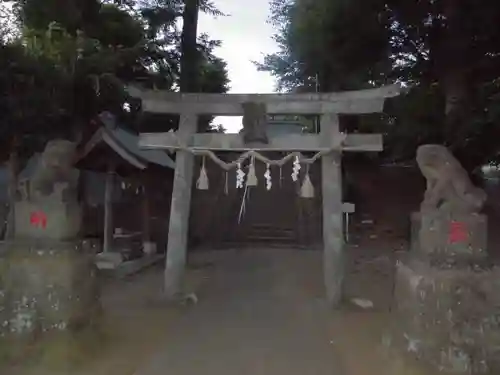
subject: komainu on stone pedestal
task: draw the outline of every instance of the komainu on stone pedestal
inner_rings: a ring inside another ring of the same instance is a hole
[[[34,338],[45,332],[54,331],[72,331],[89,326],[96,321],[100,308],[99,287],[93,255],[82,250],[82,242],[79,237],[81,226],[81,207],[77,193],[78,171],[72,167],[76,149],[74,144],[65,140],[55,140],[48,143],[41,157],[40,165],[31,178],[20,183],[15,210],[14,238],[2,243],[0,247],[0,338]]]
[[[417,148],[417,163],[427,183],[427,188],[421,206],[420,213],[412,215],[413,249],[417,254],[427,256],[431,262],[449,263],[454,264],[462,262],[471,263],[482,260],[486,257],[487,218],[479,213],[487,199],[484,191],[474,186],[470,180],[467,173],[446,147],[439,145],[424,145]]]
[[[500,373],[500,365],[500,270],[490,263],[487,256],[487,221],[485,215],[479,214],[487,196],[482,190],[473,186],[465,170],[444,146],[434,145],[423,145],[417,150],[417,162],[427,182],[427,189],[419,212],[412,215],[411,249],[404,259],[399,259],[396,270],[392,333],[394,342],[400,348],[442,371],[457,374],[472,374]]]

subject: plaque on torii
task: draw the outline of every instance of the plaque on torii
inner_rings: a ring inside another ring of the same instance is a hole
[[[188,228],[194,164],[194,151],[272,151],[325,152],[321,159],[322,169],[323,225],[323,255],[324,279],[327,301],[332,305],[338,304],[341,298],[342,285],[344,277],[343,226],[341,156],[342,151],[383,151],[382,134],[344,134],[339,131],[338,114],[365,114],[382,112],[386,98],[398,96],[401,91],[400,86],[392,85],[373,89],[335,93],[285,94],[199,94],[162,92],[129,87],[129,95],[142,99],[143,112],[180,114],[179,131],[173,132],[140,134],[139,146],[144,149],[159,149],[176,151],[176,167],[172,195],[165,275],[165,293],[168,298],[179,294],[186,261]],[[269,137],[265,129],[267,120],[263,119],[267,114],[320,115],[320,134],[285,134]],[[229,116],[244,116],[244,131],[240,134],[196,133],[198,115]]]

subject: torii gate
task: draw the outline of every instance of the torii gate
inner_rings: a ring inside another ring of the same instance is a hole
[[[344,134],[339,132],[338,114],[357,114],[378,113],[383,111],[385,99],[399,95],[401,87],[394,85],[373,89],[335,93],[275,94],[211,94],[175,93],[141,89],[130,87],[128,91],[131,96],[142,99],[143,112],[180,114],[179,130],[174,133],[141,133],[139,139],[139,147],[147,149],[176,150],[176,164],[171,207],[166,262],[164,291],[167,298],[174,298],[180,291],[186,262],[188,230],[194,162],[194,155],[190,150],[235,151],[326,151],[322,158],[323,238],[324,246],[323,257],[324,279],[327,300],[332,307],[340,302],[344,276],[343,223],[341,159],[341,151],[383,151],[382,134]],[[244,114],[244,103],[264,104],[268,114],[320,115],[320,134],[294,134],[278,136],[258,145],[245,143],[241,134],[196,133],[198,115],[239,116]]]

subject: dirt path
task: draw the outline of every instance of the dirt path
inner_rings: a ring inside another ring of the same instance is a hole
[[[350,247],[346,250],[351,259],[346,282],[346,302],[339,311],[330,311],[323,306],[321,251],[258,249],[212,252],[193,254],[194,265],[209,261],[214,267],[190,269],[188,273],[189,288],[199,291],[199,304],[187,310],[179,311],[149,304],[148,300],[157,294],[162,283],[162,265],[125,281],[118,281],[106,286],[104,296],[109,341],[96,343],[96,352],[82,361],[86,364],[78,369],[43,372],[39,366],[32,372],[0,372],[9,375],[148,375],[244,374],[381,375],[432,375],[431,371],[419,368],[418,363],[389,355],[381,343],[391,320],[389,311],[392,295],[395,252],[407,249],[408,214],[417,208],[422,196],[421,176],[413,171],[376,171],[367,176],[360,189],[362,200],[352,221]],[[488,190],[492,204],[489,224],[494,228],[500,223],[499,187],[492,187]],[[355,309],[348,302],[351,297],[370,299],[375,308],[367,310]],[[491,250],[498,248],[500,232],[493,229],[490,233]]]
[[[328,333],[328,313],[321,301],[321,259],[318,252],[302,252],[291,250],[239,250],[210,253],[210,260],[214,262],[215,266],[205,293],[201,295],[199,304],[180,318],[169,333],[170,338],[155,354],[148,365],[136,372],[137,375],[159,375],[167,372],[172,375],[204,374],[223,375],[265,374],[274,375],[286,374],[337,375],[343,374],[340,363],[333,350],[332,339]]]
[[[397,357],[389,356],[382,342],[391,318],[388,309],[391,298],[393,261],[389,247],[378,248],[372,244],[369,248],[351,247],[347,249],[352,261],[346,282],[346,301],[340,310],[331,311],[323,305],[321,251],[259,249],[210,252],[194,255],[188,274],[188,289],[198,291],[199,303],[187,309],[174,309],[150,303],[162,284],[162,267],[154,268],[127,281],[121,280],[107,285],[103,296],[106,313],[106,341],[91,342],[93,350],[68,368],[71,353],[48,353],[50,361],[38,361],[29,366],[0,372],[9,375],[158,375],[168,373],[173,375],[194,374],[239,374],[383,375],[431,375],[429,371],[420,370]],[[353,297],[365,298],[374,302],[374,308],[364,311],[351,305],[348,300]],[[56,358],[63,363],[52,363]]]

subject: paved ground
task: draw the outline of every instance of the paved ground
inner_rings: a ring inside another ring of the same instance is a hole
[[[192,375],[196,374],[215,375],[263,375],[298,374],[303,375],[342,374],[339,362],[336,358],[328,331],[328,313],[321,299],[321,252],[300,252],[292,250],[257,250],[245,251],[240,250],[232,252],[210,253],[215,266],[205,292],[200,297],[199,304],[180,317],[168,334],[176,340],[168,340],[152,357],[148,365],[137,371],[136,375],[158,375],[167,373],[171,375]]]

